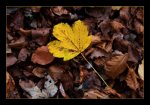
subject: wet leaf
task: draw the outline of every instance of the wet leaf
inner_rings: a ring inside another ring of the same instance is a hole
[[[49,52],[47,46],[44,46],[37,48],[35,52],[32,54],[32,58],[31,59],[33,63],[37,63],[43,65],[45,65],[51,63],[54,59],[53,55],[50,53]]]
[[[120,75],[120,74],[124,72],[124,71],[127,67],[128,54],[127,53],[123,55],[117,55],[112,57],[111,59],[107,60],[104,66],[106,71],[106,75],[107,75],[112,78],[114,79]]]

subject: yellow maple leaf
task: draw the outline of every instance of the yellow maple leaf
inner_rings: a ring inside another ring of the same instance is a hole
[[[54,26],[53,31],[53,35],[59,40],[55,40],[49,43],[48,42],[48,46],[49,52],[50,52],[54,55],[53,56],[61,58],[65,58],[62,60],[66,61],[71,59],[75,57],[85,50],[90,44],[92,40],[92,36],[88,36],[88,30],[86,25],[84,25],[84,23],[80,20],[79,20],[75,22],[72,27],[66,23],[60,23]]]

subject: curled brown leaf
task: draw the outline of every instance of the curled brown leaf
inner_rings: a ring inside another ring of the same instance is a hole
[[[114,79],[120,75],[120,74],[124,72],[127,67],[128,53],[127,53],[123,55],[117,55],[112,57],[111,59],[107,60],[104,66],[104,67],[106,71],[106,73],[105,71],[106,75]]]

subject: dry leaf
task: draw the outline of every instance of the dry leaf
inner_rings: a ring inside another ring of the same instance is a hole
[[[31,54],[30,53],[26,48],[22,48],[19,53],[18,58],[19,61],[26,61],[27,57]]]
[[[114,95],[120,98],[122,98],[122,95],[120,94],[115,90],[110,87],[106,87],[104,90],[105,93]]]
[[[94,62],[97,66],[103,66],[105,63],[106,59],[103,57],[102,57],[95,59]]]
[[[142,64],[140,64],[138,69],[138,73],[141,79],[144,81],[144,60],[142,60]]]
[[[6,98],[20,98],[20,97],[17,90],[16,91],[15,83],[13,79],[9,73],[7,71],[6,73]]]
[[[32,73],[36,76],[40,78],[43,78],[45,76],[46,70],[45,68],[37,67],[33,69]]]
[[[101,57],[109,55],[106,53],[108,52],[103,51],[105,50],[99,49],[95,49],[92,53],[90,57],[91,59]]]
[[[85,66],[80,66],[80,78],[79,82],[82,83],[88,75],[90,73],[86,70],[87,69],[83,67]]]
[[[14,42],[8,44],[9,47],[12,48],[21,48],[25,47],[28,43],[28,41],[27,43],[24,36],[22,36]]]
[[[60,78],[61,80],[61,76],[62,76],[64,71],[65,71],[61,66],[53,65],[49,67],[49,72],[51,76],[54,80],[55,82],[59,80]]]
[[[129,68],[128,73],[126,77],[126,81],[128,86],[135,91],[139,88],[139,84],[137,80],[137,76],[134,70],[134,69]]]
[[[47,46],[44,46],[37,48],[35,52],[32,54],[32,58],[31,59],[33,63],[37,63],[43,65],[45,65],[51,63],[54,59],[53,55],[50,53],[49,52]]]
[[[131,8],[127,7],[123,7],[122,9],[121,7],[120,13],[120,17],[125,20],[128,21],[130,18],[129,9]]]
[[[137,33],[140,34],[144,35],[144,27],[139,21],[135,20],[134,22],[134,26]]]
[[[96,44],[100,42],[101,40],[101,36],[100,35],[102,34],[99,33],[94,34],[96,35],[92,35],[92,44]]]
[[[47,75],[46,78],[47,80],[44,85],[45,88],[48,92],[50,97],[52,97],[56,94],[58,90],[57,85],[56,87],[54,80],[49,76],[51,75]]]
[[[139,53],[136,48],[132,47],[133,46],[128,46],[128,52],[129,56],[128,61],[136,63],[138,63],[140,59],[140,57]]]
[[[61,78],[61,82],[63,86],[65,91],[70,90],[74,89],[73,88],[73,78],[72,74],[68,71],[67,73],[67,71],[63,73]]]
[[[101,48],[102,49],[107,52],[107,53],[112,52],[112,42],[110,40],[109,42],[105,41],[101,41],[98,45],[97,43],[97,47]]]
[[[127,67],[128,54],[127,53],[123,55],[117,55],[112,57],[111,59],[107,60],[104,66],[104,67],[106,71],[106,75],[107,75],[112,78],[114,79],[122,73],[124,72],[124,71]]]
[[[92,36],[88,36],[88,32],[87,28],[82,21],[79,20],[74,23],[72,28],[66,23],[62,23],[55,25],[53,30],[53,34],[58,40],[53,41],[48,44],[49,51],[56,57],[63,58],[65,58],[62,60],[66,61],[71,59],[75,57],[85,50],[90,44],[92,39]]]
[[[17,62],[17,58],[11,54],[12,55],[7,55],[6,62],[6,67],[12,66],[13,65]]]
[[[114,30],[118,31],[123,28],[125,28],[123,24],[114,20],[114,21],[111,22],[111,25]]]
[[[19,84],[23,90],[24,90],[28,93],[29,93],[32,99],[46,98],[48,98],[49,97],[47,93],[45,91],[41,91],[37,86],[35,86],[34,82],[30,80],[28,81],[19,80]]]

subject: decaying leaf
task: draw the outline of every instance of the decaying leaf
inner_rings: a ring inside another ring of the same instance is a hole
[[[19,80],[19,84],[23,90],[24,90],[28,93],[29,93],[32,99],[44,98],[48,98],[49,97],[47,93],[45,91],[41,91],[35,84],[34,82],[30,80],[28,81]]]
[[[139,88],[139,83],[138,82],[136,73],[135,73],[134,69],[129,68],[128,73],[126,79],[127,85],[132,89],[135,91]]]
[[[16,89],[15,83],[11,75],[7,72],[6,73],[6,98],[20,98],[20,97],[17,90]]]
[[[144,81],[144,60],[142,60],[142,64],[140,64],[138,69],[138,73],[141,79]]]
[[[104,66],[106,71],[106,75],[107,75],[112,78],[114,79],[122,73],[124,72],[124,71],[127,67],[128,53],[127,53],[123,55],[117,55],[112,57],[111,59],[107,60]]]
[[[32,54],[32,58],[31,59],[33,63],[37,63],[43,65],[45,65],[51,63],[54,59],[53,55],[50,53],[49,52],[47,46],[43,46],[36,49],[38,50],[34,51],[36,52]]]
[[[66,23],[62,23],[55,25],[53,30],[53,34],[59,41],[56,40],[49,43],[48,46],[49,50],[55,57],[64,58],[63,60],[65,61],[69,60],[73,58],[82,52],[90,45],[92,38],[92,36],[88,36],[88,32],[87,28],[81,20],[79,20],[75,22],[72,28]]]
[[[47,90],[50,97],[52,97],[56,94],[58,90],[57,85],[56,87],[54,80],[49,76],[51,75],[47,75],[46,78],[47,80],[44,85],[45,89]]]

